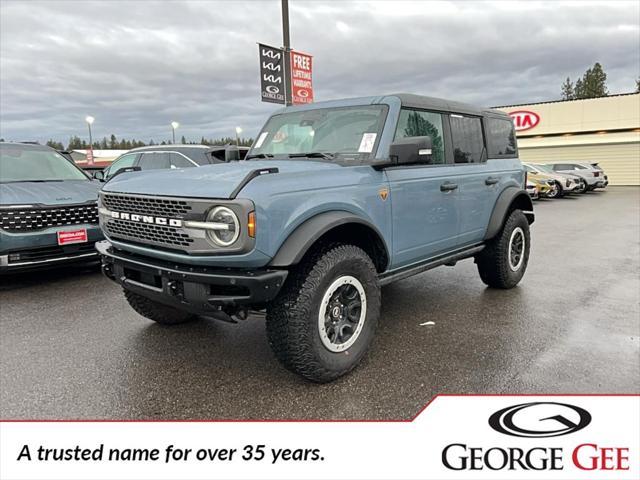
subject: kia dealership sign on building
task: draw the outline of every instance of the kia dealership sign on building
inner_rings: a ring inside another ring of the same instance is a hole
[[[531,129],[535,127],[540,121],[539,115],[531,111],[522,110],[518,111],[514,111],[509,113],[513,121],[514,125],[516,131],[522,131]]]

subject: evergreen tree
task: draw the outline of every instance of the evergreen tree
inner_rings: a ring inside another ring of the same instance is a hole
[[[187,143],[184,134],[181,138],[181,144],[185,144]]]
[[[571,81],[569,77],[567,77],[561,88],[562,92],[562,99],[565,100],[570,100],[574,99],[574,95],[575,95],[573,82]]]
[[[55,141],[51,139],[46,142],[46,145],[57,150],[64,150],[64,147],[62,143],[60,142]]]
[[[636,93],[640,93],[640,76],[636,81],[636,91],[635,91]]]
[[[112,133],[110,137],[109,148],[112,149],[117,149],[118,147],[116,136],[113,134]]]
[[[608,90],[606,86],[606,82],[607,76],[600,63],[596,62],[593,67],[588,69],[584,74],[579,89],[578,86],[578,82],[576,82],[575,91],[575,98],[581,99],[602,97],[608,95]]]

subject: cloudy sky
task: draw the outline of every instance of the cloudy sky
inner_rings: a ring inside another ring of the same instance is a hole
[[[280,0],[242,1],[32,1],[1,0],[0,77],[0,136],[8,140],[68,140],[70,135],[86,135],[85,115],[95,116],[94,138],[108,135],[158,141],[171,138],[170,121],[180,121],[179,133],[190,139],[234,135],[234,126],[241,126],[248,136],[254,136],[275,105],[260,102],[257,42],[281,46]],[[604,65],[611,94],[633,91],[640,72],[640,2],[429,2],[370,1],[364,2],[290,0],[291,40],[294,49],[314,55],[314,92],[316,101],[402,91],[454,99],[489,106],[558,99],[562,82],[568,75],[575,79],[597,60]]]

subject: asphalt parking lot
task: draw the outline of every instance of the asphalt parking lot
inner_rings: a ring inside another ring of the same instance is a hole
[[[0,279],[0,419],[404,419],[412,417],[435,393],[631,393],[640,392],[640,188],[611,186],[607,191],[536,203],[537,220],[532,229],[532,250],[529,268],[521,286],[509,291],[486,290],[469,259],[452,268],[443,267],[383,288],[382,323],[371,353],[353,373],[329,385],[313,385],[282,369],[268,349],[263,319],[252,317],[238,326],[210,320],[165,329],[135,314],[126,303],[118,287],[93,269],[67,269]],[[435,326],[419,325],[431,320]]]

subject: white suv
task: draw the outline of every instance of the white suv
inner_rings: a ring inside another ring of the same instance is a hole
[[[593,190],[597,188],[605,188],[608,184],[608,178],[603,171],[597,164],[581,163],[560,163],[552,164],[551,167],[554,171],[565,174],[573,174],[582,177],[587,183],[589,190]]]

